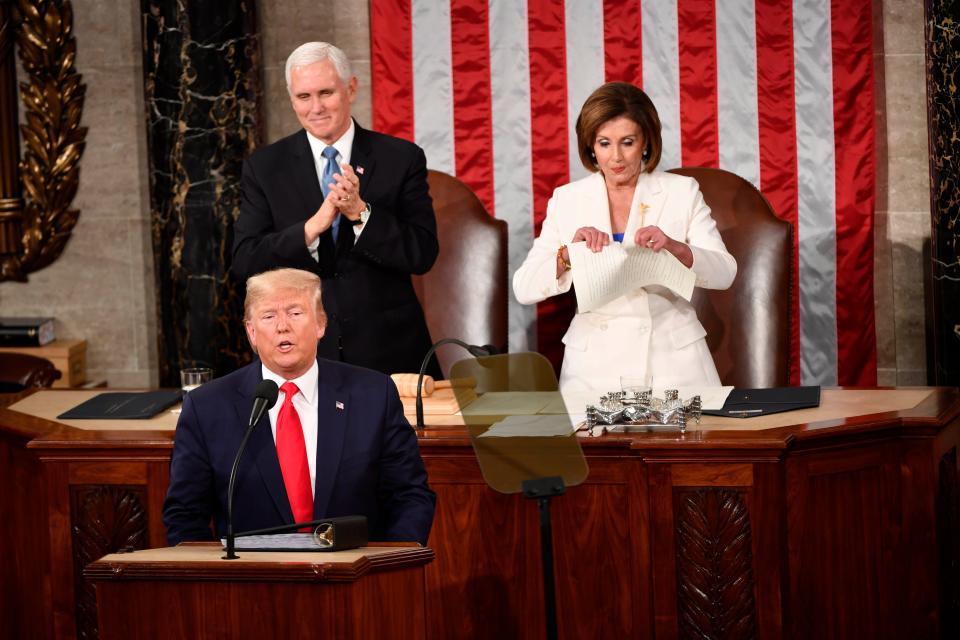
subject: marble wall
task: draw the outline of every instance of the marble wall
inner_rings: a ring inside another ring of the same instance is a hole
[[[927,384],[924,284],[925,277],[924,246],[930,242],[929,174],[925,90],[924,29],[924,4],[910,0],[882,0],[882,10],[875,12],[878,21],[875,66],[880,85],[877,92],[878,138],[878,183],[875,240],[875,301],[878,343],[878,385],[904,385]]]
[[[103,0],[76,0],[77,66],[88,85],[84,124],[89,127],[87,149],[81,166],[80,191],[76,202],[83,214],[63,257],[51,267],[31,275],[29,284],[0,283],[0,312],[6,315],[50,313],[58,318],[58,333],[90,340],[89,365],[93,376],[119,386],[151,383],[157,380],[155,300],[148,222],[149,214],[139,26],[136,4]],[[926,380],[923,247],[930,239],[929,186],[924,77],[923,4],[912,0],[875,0],[878,34],[875,61],[879,85],[877,93],[879,174],[876,226],[876,307],[878,346],[878,379],[880,384],[923,384]],[[361,124],[371,125],[368,3],[292,0],[283,3],[264,0],[257,3],[262,49],[265,129],[263,142],[272,142],[297,128],[286,92],[282,66],[288,52],[303,41],[327,39],[343,47],[353,60],[360,85],[354,112]]]

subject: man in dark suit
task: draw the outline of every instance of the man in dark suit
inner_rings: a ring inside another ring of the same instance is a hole
[[[324,305],[331,321],[319,348],[319,355],[389,373],[418,371],[431,342],[424,315],[412,285],[411,274],[426,274],[438,256],[436,224],[427,182],[426,160],[423,151],[413,143],[361,128],[351,117],[351,107],[356,95],[357,82],[342,51],[326,43],[313,42],[302,45],[291,54],[286,63],[287,84],[292,104],[303,130],[255,152],[243,165],[241,212],[234,228],[233,272],[242,279],[275,267],[293,267],[318,273],[323,280]],[[433,359],[429,373],[439,378],[440,369]]]
[[[429,487],[415,434],[405,417],[396,387],[386,374],[316,357],[317,341],[323,336],[326,320],[322,307],[320,277],[295,269],[278,269],[248,279],[244,326],[260,360],[191,391],[185,398],[177,427],[170,471],[170,482],[163,512],[169,544],[225,536],[228,477],[250,414],[255,389],[262,379],[273,379],[281,389],[277,404],[257,423],[239,466],[234,503],[234,531],[239,532],[328,517],[366,515],[371,540],[416,541],[425,544],[431,527],[436,497]]]

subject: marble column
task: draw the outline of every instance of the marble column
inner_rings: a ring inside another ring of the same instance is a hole
[[[956,0],[926,0],[926,34],[927,101],[930,154],[932,236],[931,241],[933,360],[932,384],[953,386],[960,385],[960,97],[956,91],[957,71],[960,67],[960,30],[957,23]]]
[[[158,302],[158,349],[161,386],[179,386],[178,369],[188,366],[211,366],[217,378],[249,361],[251,353],[242,328],[243,285],[229,276],[233,224],[239,214],[241,161],[257,146],[260,138],[260,48],[254,0],[141,0],[145,103],[147,119],[153,244]]]

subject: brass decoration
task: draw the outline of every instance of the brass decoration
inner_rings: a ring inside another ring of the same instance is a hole
[[[0,264],[0,281],[13,280],[26,281],[27,274],[47,266],[60,256],[79,217],[79,211],[70,208],[78,187],[80,159],[85,147],[86,128],[80,125],[86,87],[75,69],[76,41],[72,32],[72,8],[69,0],[17,0],[17,42],[21,64],[29,79],[19,85],[27,122],[20,127],[25,149],[19,167],[24,203],[20,224],[22,230],[20,254],[3,255]]]

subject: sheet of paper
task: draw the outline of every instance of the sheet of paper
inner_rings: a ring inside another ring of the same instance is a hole
[[[585,414],[579,415],[513,415],[493,424],[490,428],[478,437],[554,437],[571,435],[574,431],[574,427],[585,420]]]
[[[325,549],[316,540],[312,533],[287,533],[283,534],[276,534],[243,536],[235,538],[235,550],[249,550],[253,549],[262,550],[321,550]],[[222,538],[221,543],[226,547],[226,539]]]
[[[476,400],[461,409],[461,414],[465,416],[472,415],[487,415],[491,416],[510,415],[530,415],[539,413],[555,396],[557,392],[489,392],[483,394]]]
[[[639,287],[657,285],[668,288],[689,301],[692,295],[696,278],[692,270],[688,269],[666,250],[655,252],[649,248],[635,247],[626,248],[618,243],[612,243],[596,254],[588,249],[585,242],[578,242],[567,246],[573,270],[573,278],[579,311],[591,311]]]

